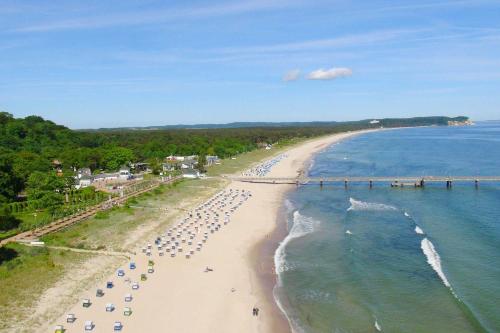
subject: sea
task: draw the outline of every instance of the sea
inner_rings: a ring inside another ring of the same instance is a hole
[[[278,276],[275,297],[295,332],[500,332],[500,184],[490,183],[454,183],[449,190],[444,183],[428,184],[423,188],[391,188],[389,184],[374,184],[372,189],[366,184],[334,184],[321,187],[317,184],[300,186],[289,194],[285,201],[288,235],[281,243],[275,253],[275,266]],[[457,176],[479,176],[500,175],[500,122],[481,122],[473,126],[453,127],[430,127],[395,129],[362,134],[332,145],[315,156],[309,169],[309,176],[421,176],[434,175]]]

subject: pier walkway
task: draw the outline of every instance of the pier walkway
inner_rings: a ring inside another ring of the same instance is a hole
[[[313,184],[325,185],[330,184],[341,183],[345,186],[352,184],[366,183],[371,187],[376,183],[388,183],[393,187],[403,187],[408,186],[419,187],[423,187],[428,183],[444,183],[447,187],[451,187],[453,183],[472,183],[478,187],[479,183],[500,182],[500,176],[406,176],[402,177],[394,176],[373,176],[360,177],[342,176],[334,177],[281,177],[277,178],[269,177],[251,177],[237,176],[239,177],[228,177],[235,181],[272,184],[294,184],[298,185]]]

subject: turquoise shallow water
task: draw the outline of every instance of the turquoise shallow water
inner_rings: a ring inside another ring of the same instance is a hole
[[[275,259],[279,273],[277,296],[297,332],[500,332],[500,186],[493,184],[483,184],[477,189],[471,184],[455,184],[450,191],[442,184],[429,185],[422,189],[395,189],[383,184],[369,190],[367,184],[351,185],[346,191],[342,186],[302,186],[288,196],[287,203],[290,234],[277,251]],[[386,131],[362,135],[334,145],[317,155],[310,170],[311,176],[346,175],[353,176],[414,175],[500,175],[500,123],[482,123],[471,127],[419,128]]]

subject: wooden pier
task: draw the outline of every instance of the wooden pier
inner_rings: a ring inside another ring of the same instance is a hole
[[[388,184],[392,187],[417,187],[422,188],[429,183],[442,183],[448,188],[452,188],[454,183],[470,183],[477,187],[482,183],[500,183],[500,176],[407,176],[403,177],[391,176],[363,177],[281,177],[277,178],[269,177],[245,177],[230,177],[232,180],[244,182],[272,184],[293,184],[297,185],[318,184],[321,186],[328,185],[333,185],[340,184],[347,188],[349,184],[367,184],[371,189],[376,184]]]

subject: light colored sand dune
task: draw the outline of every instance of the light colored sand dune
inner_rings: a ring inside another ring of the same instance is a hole
[[[113,289],[105,289],[105,281],[100,281],[91,289],[82,294],[80,298],[90,298],[93,304],[88,308],[83,308],[79,302],[66,312],[77,315],[77,321],[72,324],[66,324],[64,316],[55,321],[48,332],[52,332],[54,324],[63,324],[68,332],[82,332],[85,320],[93,320],[96,326],[94,332],[112,332],[114,321],[120,321],[124,324],[123,332],[276,332],[288,330],[283,318],[272,301],[272,296],[266,294],[254,271],[255,259],[252,255],[255,246],[276,228],[278,211],[286,191],[295,187],[291,185],[252,184],[232,182],[227,189],[251,191],[252,196],[241,205],[231,216],[231,222],[209,236],[207,243],[188,260],[183,254],[172,259],[168,253],[160,257],[155,250],[151,258],[146,257],[139,248],[132,260],[137,263],[137,269],[132,271],[125,267],[126,276],[133,281],[139,281],[140,289],[132,291],[129,283],[115,275],[108,278],[116,283]],[[335,142],[356,133],[348,133],[325,137],[307,142],[286,152],[287,157],[279,161],[266,176],[295,176],[312,154]],[[140,274],[147,272],[147,259],[155,260],[155,272],[148,275],[148,281],[140,282]],[[122,314],[124,306],[130,306],[134,312],[129,318]],[[106,303],[112,303],[117,307],[113,313],[105,312]],[[103,288],[106,293],[102,298],[95,298],[96,288]],[[128,293],[133,294],[134,298],[130,303],[124,303],[124,296]],[[252,316],[252,309],[256,305],[260,310],[258,317]],[[213,268],[213,272],[203,272],[206,266]],[[189,246],[183,246],[186,251]]]

